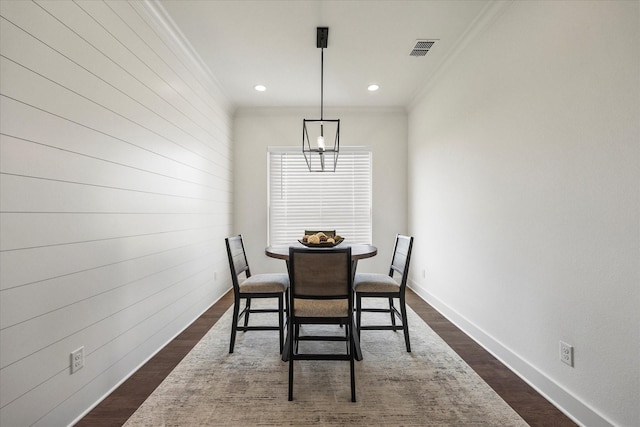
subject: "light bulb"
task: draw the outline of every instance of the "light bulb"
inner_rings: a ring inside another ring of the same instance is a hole
[[[318,148],[320,151],[324,151],[325,149],[324,137],[322,136],[318,136],[317,141]]]

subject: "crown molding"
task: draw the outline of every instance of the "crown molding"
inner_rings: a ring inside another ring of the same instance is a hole
[[[438,66],[433,74],[428,77],[421,88],[416,94],[412,101],[407,104],[407,111],[409,112],[418,104],[450,68],[460,54],[464,51],[471,41],[475,39],[495,22],[513,3],[511,0],[496,0],[488,3],[468,27],[463,34],[454,45],[450,52]]]
[[[138,3],[140,9],[160,33],[166,36],[170,48],[180,59],[185,65],[189,71],[193,73],[195,77],[210,93],[214,95],[217,101],[222,103],[228,111],[232,111],[234,107],[231,102],[229,96],[213,73],[159,1],[155,0],[144,0]]]

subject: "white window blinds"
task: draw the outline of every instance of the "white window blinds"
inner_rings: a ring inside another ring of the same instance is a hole
[[[366,147],[341,147],[336,171],[316,173],[309,171],[301,150],[293,147],[270,147],[268,155],[268,239],[270,245],[287,245],[301,238],[306,230],[334,230],[349,243],[372,243],[372,229],[371,150]]]

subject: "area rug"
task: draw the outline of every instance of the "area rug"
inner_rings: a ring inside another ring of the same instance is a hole
[[[406,353],[402,332],[388,331],[362,331],[361,343],[364,359],[356,364],[357,403],[350,402],[349,362],[333,361],[295,361],[294,401],[287,401],[288,363],[280,360],[277,331],[238,333],[234,354],[228,353],[231,318],[231,308],[212,328],[130,418],[124,426],[421,426],[527,426],[526,422],[501,399],[429,326],[410,309],[408,315],[412,352]],[[251,324],[272,323],[275,319],[269,314],[252,315]],[[368,314],[370,321],[381,314],[363,313],[363,324]]]

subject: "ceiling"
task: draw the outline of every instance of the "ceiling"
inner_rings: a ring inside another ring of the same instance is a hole
[[[158,0],[162,6],[216,78],[234,107],[320,107],[321,49],[316,48],[316,26],[329,26],[328,46],[324,51],[324,107],[405,107],[409,105],[471,28],[490,1],[414,0],[377,1],[313,0],[300,1],[286,0]],[[418,39],[438,40],[424,57],[409,56]],[[377,92],[369,92],[366,87],[373,82],[381,87]],[[265,85],[267,90],[259,93],[252,88],[257,84]]]

